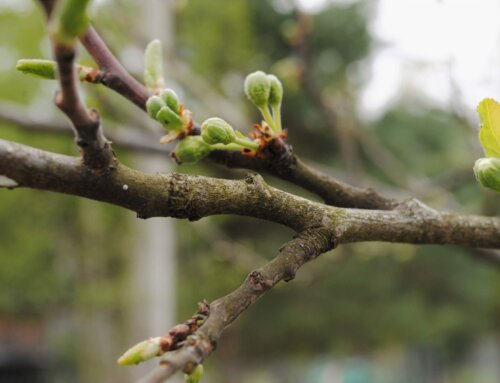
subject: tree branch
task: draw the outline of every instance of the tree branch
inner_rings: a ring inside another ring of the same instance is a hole
[[[239,153],[222,151],[215,152],[209,157],[216,162],[232,168],[243,168],[258,171],[265,171],[278,177],[293,183],[320,196],[326,203],[334,206],[389,210],[397,206],[398,202],[380,195],[371,189],[361,189],[339,181],[310,167],[298,158],[289,145],[282,141],[276,145],[270,145],[266,154],[261,158],[252,158],[243,156]],[[149,91],[126,71],[109,49],[93,27],[89,29],[81,40],[87,50],[97,63],[105,79],[102,83],[125,97],[144,110],[146,102],[149,96]]]
[[[70,136],[71,132],[70,125],[63,121],[58,119],[50,120],[43,120],[32,115],[28,109],[15,103],[5,102],[0,102],[0,122],[11,124],[15,127],[21,128],[26,131],[38,133],[45,133]],[[135,128],[123,126],[120,125],[111,132],[106,133],[109,140],[118,147],[136,152],[145,153],[155,153],[167,156],[172,149],[172,145],[162,145],[155,139],[153,135]]]
[[[159,367],[140,383],[159,383],[164,381],[176,372],[199,364],[214,350],[223,331],[243,312],[252,304],[280,281],[289,281],[293,279],[298,269],[307,262],[334,248],[335,244],[334,234],[331,229],[319,227],[303,231],[280,249],[280,254],[262,267],[251,272],[241,286],[229,294],[216,300],[210,304],[208,317],[200,328],[188,337],[180,349],[168,353],[162,360]]]
[[[399,201],[385,197],[370,189],[358,188],[336,179],[309,166],[298,157],[287,143],[275,140],[269,143],[262,158],[244,156],[239,152],[216,151],[211,153],[210,158],[215,162],[231,168],[242,168],[271,174],[301,187],[319,196],[329,205],[341,207],[350,207],[364,209],[371,209],[390,210],[398,206]]]
[[[73,43],[64,42],[53,34],[51,41],[54,55],[57,64],[58,72],[58,79],[60,87],[60,91],[56,93],[55,102],[58,108],[64,112],[71,122],[75,135],[75,141],[82,151],[83,159],[84,163],[91,169],[104,169],[113,161],[114,156],[109,143],[103,133],[98,112],[95,109],[87,110],[80,96],[78,86],[78,78],[74,61],[75,59],[75,48]],[[54,5],[54,1],[46,0],[39,0],[46,12],[49,21],[53,13]]]
[[[128,72],[115,57],[93,27],[90,27],[80,40],[86,49],[96,62],[102,74],[100,81],[102,84],[118,93],[129,100],[140,108],[146,110],[145,105],[147,100],[150,96],[150,92],[146,89],[147,88],[128,73]]]
[[[438,212],[415,200],[407,200],[391,211],[337,208],[308,200],[279,190],[266,185],[261,177],[255,174],[247,176],[244,180],[228,180],[180,174],[150,175],[129,168],[117,162],[107,173],[94,174],[77,158],[55,154],[0,139],[0,173],[14,181],[20,186],[75,195],[114,204],[134,211],[142,218],[161,216],[195,220],[212,215],[223,214],[243,215],[279,223],[299,232],[315,227],[325,227],[335,231],[336,240],[340,243],[367,241],[380,241],[422,244],[453,244],[475,247],[500,248],[500,218]]]

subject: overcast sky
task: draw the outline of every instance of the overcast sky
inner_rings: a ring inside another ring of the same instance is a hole
[[[361,109],[364,114],[372,117],[379,114],[403,92],[420,93],[424,99],[444,105],[450,103],[450,98],[458,96],[470,114],[483,97],[492,97],[500,100],[500,0],[379,0],[376,14],[371,25],[372,31],[378,43],[370,62],[371,81],[367,84],[361,100]],[[307,10],[318,11],[328,2],[348,2],[348,0],[298,0]],[[452,83],[458,87],[459,93],[455,90]]]

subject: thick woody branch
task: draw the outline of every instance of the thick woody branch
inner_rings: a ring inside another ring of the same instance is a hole
[[[238,152],[216,151],[210,154],[210,158],[217,163],[233,168],[242,168],[269,173],[303,188],[319,196],[329,205],[341,207],[350,207],[364,209],[372,209],[389,210],[394,208],[398,205],[398,201],[383,196],[371,189],[358,188],[338,180],[311,167],[301,160],[293,151],[290,145],[280,140],[270,142],[262,158],[244,156]]]
[[[281,248],[278,256],[262,267],[251,272],[241,286],[229,294],[210,303],[209,315],[202,326],[190,336],[186,340],[181,348],[168,354],[160,361],[160,366],[147,377],[140,382],[144,383],[158,383],[163,382],[179,370],[189,369],[200,363],[214,350],[223,331],[243,312],[252,304],[280,281],[289,281],[293,279],[298,269],[311,260],[335,247],[335,241],[334,234],[330,229],[318,227],[304,231]]]
[[[76,158],[55,154],[0,139],[0,174],[10,178],[19,186],[70,194],[110,203],[135,211],[142,218],[161,216],[196,220],[210,215],[225,214],[243,215],[263,219],[284,225],[298,232],[314,227],[323,227],[334,230],[338,243],[369,241],[380,241],[422,244],[453,244],[475,247],[500,248],[500,218],[437,212],[414,200],[409,200],[390,211],[339,208],[317,203],[267,186],[259,175],[249,175],[243,180],[227,180],[181,174],[155,175],[146,174],[129,168],[119,163],[110,167],[108,172],[94,174]]]

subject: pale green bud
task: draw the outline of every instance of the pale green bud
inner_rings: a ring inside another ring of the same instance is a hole
[[[270,91],[269,98],[268,102],[271,107],[279,107],[281,104],[283,96],[283,87],[279,79],[275,76],[271,74],[272,75],[267,75],[268,80],[269,78],[270,86]]]
[[[150,338],[137,344],[128,350],[118,359],[117,363],[121,365],[132,365],[137,364],[163,354],[160,344],[160,336],[155,338]]]
[[[210,145],[219,144],[228,144],[234,142],[236,138],[236,134],[232,127],[225,121],[219,118],[210,118],[202,123],[201,128],[201,135],[204,141]]]
[[[156,117],[159,112],[162,108],[166,106],[165,101],[164,103],[163,99],[158,96],[152,96],[147,100],[146,104],[146,108],[149,115],[154,119],[156,119]]]
[[[144,55],[145,61],[144,81],[147,88],[154,90],[158,90],[164,86],[163,67],[162,48],[160,40],[156,40],[151,41],[147,46]]]
[[[76,38],[85,32],[88,27],[89,20],[87,14],[87,8],[89,4],[90,0],[60,0],[57,3],[52,19],[54,20],[51,24],[51,28],[52,34],[56,40],[60,43],[73,46]]]
[[[16,65],[16,69],[26,74],[33,75],[40,78],[52,80],[56,78],[57,66],[55,61],[38,59],[20,59]]]
[[[476,161],[473,169],[477,180],[484,187],[500,192],[500,158],[491,157],[487,158],[481,158]]]
[[[199,364],[198,364],[192,373],[188,374],[184,374],[184,376],[186,383],[199,383],[201,380],[204,372],[203,365]]]
[[[183,127],[183,123],[179,115],[167,106],[165,106],[160,109],[156,116],[156,119],[168,130],[177,131],[181,131]]]
[[[260,71],[255,72],[250,74],[246,77],[244,84],[244,89],[247,96],[257,107],[265,107],[268,101],[270,93],[271,87],[270,81],[264,72]]]
[[[175,113],[179,114],[180,110],[179,100],[176,94],[172,89],[168,88],[166,88],[161,91],[159,95],[170,109],[172,109]]]
[[[201,136],[187,136],[179,142],[177,146],[173,155],[174,158],[178,164],[185,163],[190,163],[194,164],[209,154],[212,150],[209,144],[204,141]]]

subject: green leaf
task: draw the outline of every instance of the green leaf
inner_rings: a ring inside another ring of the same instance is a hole
[[[477,108],[481,122],[481,126],[479,135],[479,139],[487,157],[495,157],[500,158],[500,104],[496,101],[490,98],[486,98],[480,102]]]

